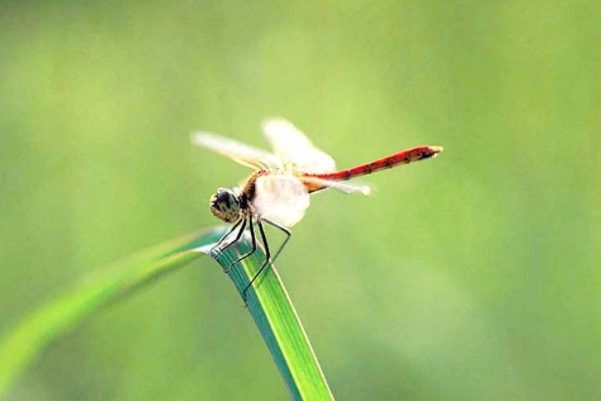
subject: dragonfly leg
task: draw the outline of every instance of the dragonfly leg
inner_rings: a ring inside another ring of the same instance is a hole
[[[292,233],[289,229],[284,226],[277,223],[268,219],[263,218],[263,221],[280,230],[287,235],[285,239],[275,254],[275,255],[271,260],[273,264],[278,257],[281,252],[287,244],[291,237]]]
[[[215,258],[217,258],[228,248],[234,243],[238,241],[244,231],[246,224],[246,219],[241,219],[238,221],[234,225],[220,240],[211,250],[212,254],[214,250],[216,251]],[[219,248],[220,246],[229,235],[236,230],[236,228],[242,224],[242,226],[236,237],[233,241],[229,243],[222,249]]]
[[[225,273],[228,273],[233,266],[240,262],[249,257],[256,251],[257,247],[256,240],[256,236],[254,230],[252,216],[249,216],[248,220],[249,224],[249,228],[251,237],[252,246],[251,251],[250,251],[231,263],[227,269],[225,269]]]
[[[269,264],[271,260],[269,247],[265,232],[261,219],[258,219],[257,222],[260,232],[262,240],[264,246],[265,256],[265,260],[262,266],[258,270],[254,276],[247,285],[243,291],[242,294],[244,300],[246,303],[247,296],[247,292],[254,282],[261,274],[263,271]]]

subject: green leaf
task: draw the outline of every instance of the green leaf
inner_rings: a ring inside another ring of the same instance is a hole
[[[194,234],[156,246],[124,262],[117,264],[82,282],[70,291],[36,310],[13,329],[0,342],[0,400],[6,395],[11,384],[28,366],[31,361],[45,349],[45,347],[103,306],[115,301],[134,290],[143,287],[153,280],[181,267],[187,262],[203,254],[194,250],[214,243],[224,234],[224,228]]]
[[[156,246],[124,262],[111,267],[81,283],[68,293],[39,308],[7,334],[0,343],[0,399],[6,395],[10,386],[36,356],[40,354],[48,345],[105,305],[120,300],[126,295],[171,271],[175,271],[189,261],[209,251],[225,232],[225,227],[212,230],[195,234]],[[300,401],[334,400],[322,371],[301,323],[275,267],[270,266],[247,293],[248,310],[256,323],[293,399]],[[259,249],[253,255],[231,269],[228,274],[240,294],[264,262],[264,253]],[[248,235],[221,255],[218,260],[223,268],[228,268],[229,264],[251,249]]]
[[[299,401],[335,400],[333,396],[297,313],[285,288],[273,264],[257,279],[247,294],[247,306],[250,313],[257,325],[274,359],[282,377],[293,399]],[[229,270],[228,274],[241,295],[243,291],[264,262],[264,254],[260,249],[253,255]],[[228,268],[230,264],[251,249],[250,236],[245,236],[236,245],[229,248],[218,260],[224,269]]]

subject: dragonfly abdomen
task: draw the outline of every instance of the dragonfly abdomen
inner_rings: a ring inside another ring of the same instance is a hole
[[[352,168],[331,173],[319,174],[307,174],[307,176],[314,177],[326,180],[338,181],[342,181],[370,174],[379,171],[392,168],[396,166],[434,157],[442,151],[442,147],[436,146],[421,146],[405,150],[372,162],[357,166]]]

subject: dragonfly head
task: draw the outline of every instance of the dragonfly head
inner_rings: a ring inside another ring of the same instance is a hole
[[[235,223],[240,217],[241,210],[240,203],[240,199],[234,191],[220,187],[217,192],[210,197],[210,208],[212,213],[221,220],[228,223]]]

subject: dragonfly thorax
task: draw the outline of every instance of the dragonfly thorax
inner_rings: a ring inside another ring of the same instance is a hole
[[[217,192],[210,198],[210,208],[212,213],[221,220],[228,223],[235,223],[241,216],[241,199],[234,191],[220,187]]]

